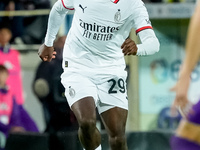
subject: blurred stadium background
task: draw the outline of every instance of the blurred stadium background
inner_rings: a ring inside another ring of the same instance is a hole
[[[177,79],[177,77],[181,62],[185,54],[184,49],[189,19],[194,11],[195,1],[191,0],[165,0],[151,0],[144,0],[145,4],[149,13],[152,25],[161,45],[160,52],[155,55],[146,57],[139,57],[129,56],[125,57],[127,64],[127,69],[129,73],[128,81],[129,113],[127,125],[127,131],[128,143],[131,150],[165,150],[163,149],[170,150],[169,145],[169,139],[176,127],[176,125],[173,126],[174,120],[169,120],[165,120],[169,114],[167,112],[161,113],[164,108],[168,108],[172,103],[174,96],[169,90],[174,84]],[[43,41],[44,35],[46,31],[46,25],[49,12],[51,7],[55,2],[57,0],[51,0],[49,8],[43,8],[24,10],[8,11],[0,10],[0,17],[8,16],[9,17],[14,17],[19,16],[25,18],[27,22],[33,17],[35,21],[26,26],[26,30],[25,35],[18,37],[13,41],[12,46],[19,51],[21,56],[22,76],[25,102],[24,106],[33,118],[42,134],[45,128],[44,117],[41,104],[33,93],[31,86],[34,78],[36,69],[41,61],[37,55],[37,51],[40,45]],[[194,102],[196,102],[200,96],[197,91],[200,87],[200,63],[193,72],[191,89],[189,95],[190,99]],[[32,134],[28,136],[37,144],[41,146],[36,150],[45,149],[45,144],[48,144],[48,135],[44,134],[39,135]],[[81,149],[76,136],[70,136],[71,132],[69,135],[60,134],[56,135],[61,139],[65,136],[66,140],[64,143],[72,143],[76,145],[75,147],[65,147],[61,148],[70,150],[77,149]],[[19,137],[21,137],[22,141],[28,143],[27,135],[22,135],[12,135],[10,141],[11,143],[19,146],[19,148],[15,148],[20,150],[20,142]],[[70,25],[66,21],[74,15],[72,10],[60,28],[59,35],[66,35]],[[108,148],[107,137],[102,129],[103,141],[105,150]],[[132,30],[131,36],[134,40],[138,41],[137,37]],[[28,150],[37,149],[32,147],[26,150]],[[71,142],[74,138],[75,142]],[[158,144],[154,146],[154,142]],[[17,140],[18,142],[12,142]]]

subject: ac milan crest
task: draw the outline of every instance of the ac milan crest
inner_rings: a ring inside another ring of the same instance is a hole
[[[75,90],[70,86],[69,87],[69,94],[73,99],[75,95]]]
[[[118,9],[118,10],[115,14],[114,18],[115,22],[119,22],[121,20],[121,16],[120,9]]]

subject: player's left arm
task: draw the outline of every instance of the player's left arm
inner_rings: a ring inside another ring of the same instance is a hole
[[[151,55],[159,51],[159,49],[160,45],[158,40],[156,36],[155,35],[154,31],[151,29],[146,29],[141,31],[138,33],[139,39],[140,37],[141,44],[136,44],[132,39],[128,38],[125,40],[121,47],[124,54],[125,55],[139,55],[137,56],[146,55]]]
[[[137,49],[137,54],[135,54],[139,56],[146,55],[151,55],[159,51],[160,47],[160,44],[153,30],[154,29],[147,29],[143,30],[139,32],[138,33],[139,38],[141,42],[141,44],[137,44],[138,50]]]
[[[124,54],[125,55],[136,55],[140,56],[145,55],[151,55],[159,51],[160,47],[160,44],[155,34],[151,24],[147,10],[143,2],[139,0],[130,0],[130,9],[132,9],[132,14],[131,16],[133,21],[131,22],[132,24],[132,26],[135,30],[140,40],[141,44],[137,44],[132,40],[129,38],[125,40],[121,47]]]

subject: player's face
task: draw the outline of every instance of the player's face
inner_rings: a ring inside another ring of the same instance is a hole
[[[1,73],[0,71],[0,86],[3,87],[7,84],[6,83],[8,77],[8,73],[6,71],[2,71]]]

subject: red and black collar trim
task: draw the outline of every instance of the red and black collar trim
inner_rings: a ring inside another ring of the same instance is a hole
[[[115,0],[114,2],[116,5],[119,1],[120,0]]]
[[[110,0],[114,3],[117,4],[119,1],[120,0]]]

